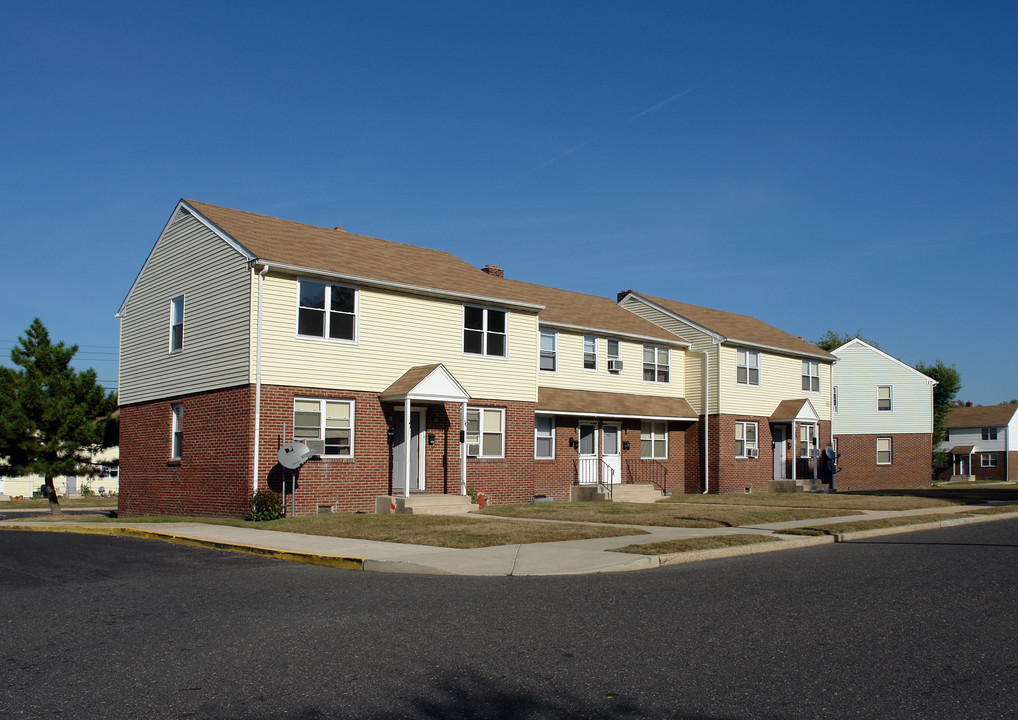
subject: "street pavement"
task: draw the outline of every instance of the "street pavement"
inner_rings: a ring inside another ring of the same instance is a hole
[[[729,528],[677,528],[650,526],[625,526],[647,534],[580,540],[461,549],[361,540],[200,523],[105,523],[41,520],[4,520],[0,526],[22,529],[132,535],[220,549],[254,553],[288,560],[350,568],[371,572],[486,576],[567,575],[642,570],[697,560],[774,551],[834,542],[841,539],[853,539],[1018,516],[1018,512],[998,515],[972,515],[972,505],[901,511],[867,511],[839,517],[781,522]],[[661,556],[612,552],[624,546],[727,534],[754,534],[774,536],[782,541]],[[937,518],[930,523],[854,533],[846,537],[825,536],[811,537],[785,535],[781,531],[801,527],[908,516],[955,514],[954,519]],[[502,518],[478,515],[479,521],[504,522]]]

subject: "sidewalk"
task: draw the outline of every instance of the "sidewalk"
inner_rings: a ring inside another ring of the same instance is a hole
[[[253,553],[274,558],[376,572],[486,576],[513,575],[562,575],[639,570],[706,559],[774,551],[964,523],[1018,517],[1018,513],[971,516],[972,506],[901,511],[866,511],[847,516],[773,523],[731,528],[674,528],[651,526],[624,526],[647,532],[641,535],[466,549],[457,549],[310,535],[200,523],[103,523],[14,520],[0,522],[0,528],[129,535],[220,549]],[[611,552],[615,547],[725,534],[759,534],[776,536],[783,541],[661,556]],[[854,521],[956,512],[957,518],[921,524],[852,533],[843,537],[827,536],[811,537],[782,535],[781,530]],[[484,515],[495,523],[502,519]]]

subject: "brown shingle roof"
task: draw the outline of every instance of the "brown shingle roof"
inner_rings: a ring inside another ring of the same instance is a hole
[[[990,427],[995,426],[1003,426],[1009,423],[1018,409],[1018,405],[1008,403],[1008,405],[957,407],[951,409],[946,424],[946,428]]]
[[[595,414],[616,417],[640,417],[696,420],[697,414],[685,399],[654,396],[575,390],[542,387],[538,389],[538,401],[536,407],[538,411],[583,415]]]
[[[620,307],[611,299],[496,277],[446,252],[216,206],[189,200],[184,201],[259,259],[344,276],[527,305],[544,306],[540,314],[541,321],[688,344],[680,338]]]
[[[814,345],[753,317],[694,305],[677,301],[646,295],[638,292],[635,294],[657,304],[675,314],[724,337],[731,342],[743,342],[750,345],[777,349],[835,361],[836,357]]]

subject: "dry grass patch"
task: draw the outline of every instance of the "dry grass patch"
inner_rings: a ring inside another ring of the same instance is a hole
[[[635,544],[613,550],[617,552],[650,555],[663,555],[748,545],[766,542],[780,541],[780,539],[769,535],[739,534],[720,535],[667,541],[642,545]]]
[[[832,517],[845,514],[841,511],[810,508],[715,506],[711,504],[693,505],[679,505],[667,502],[649,504],[594,502],[574,502],[570,503],[544,503],[522,506],[499,506],[486,509],[484,513],[498,516],[561,521],[654,526],[710,528],[748,526],[766,523]]]
[[[931,494],[927,496],[923,490],[921,495],[903,494],[840,493],[832,494],[806,493],[756,493],[741,495],[734,494],[716,495],[689,494],[673,495],[660,502],[669,503],[742,507],[776,507],[833,510],[904,510],[954,506],[967,503],[965,499]],[[852,514],[842,512],[838,514]]]
[[[117,509],[117,498],[104,498],[96,497],[61,498],[59,502],[61,509],[72,509],[88,507]],[[12,500],[0,502],[0,513],[7,509],[11,510],[28,509],[44,509],[49,510],[49,501],[43,497],[36,499]]]
[[[943,513],[893,518],[888,518],[839,523],[827,525],[782,530],[781,533],[787,535],[805,535],[809,536],[834,535],[859,531],[931,523],[954,519],[965,516],[960,513]]]
[[[536,543],[642,534],[642,531],[612,527],[549,523],[531,523],[480,517],[473,515],[388,515],[335,513],[260,522],[251,522],[238,519],[164,516],[112,519],[102,516],[89,516],[88,521],[133,524],[188,523],[206,523],[284,532],[465,549],[502,545]]]

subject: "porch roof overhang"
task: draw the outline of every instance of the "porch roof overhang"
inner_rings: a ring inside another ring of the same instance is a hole
[[[819,422],[819,417],[811,403],[808,399],[794,399],[780,401],[775,410],[769,418],[770,422],[778,423],[781,422]]]
[[[417,401],[459,403],[467,402],[471,397],[450,372],[441,363],[412,367],[388,387],[380,393],[379,398],[384,402],[407,401]]]
[[[538,399],[535,410],[537,414],[630,419],[697,421],[698,415],[684,398],[679,397],[645,396],[641,395],[541,387],[538,391]]]
[[[953,454],[958,455],[971,455],[974,450],[975,450],[975,446],[955,446],[949,451]]]

